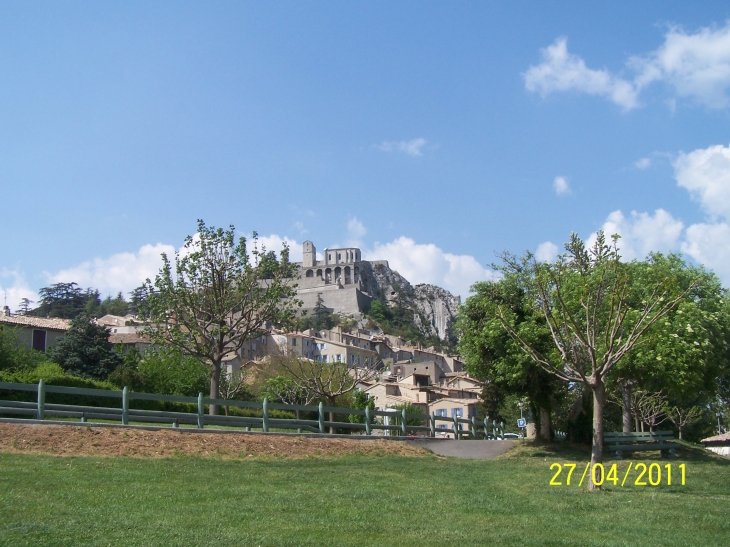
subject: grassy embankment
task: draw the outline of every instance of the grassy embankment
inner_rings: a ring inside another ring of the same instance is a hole
[[[572,480],[576,484],[588,454],[570,449],[525,446],[495,460],[479,461],[435,457],[378,457],[314,458],[295,460],[264,458],[237,460],[190,458],[138,459],[40,456],[25,454],[0,454],[0,545],[53,547],[92,545],[137,546],[171,545],[222,546],[397,546],[542,545],[609,546],[725,545],[730,537],[730,461],[687,450],[674,464],[673,485],[655,487],[611,486],[598,493],[589,493],[576,486],[549,487],[552,462],[575,462],[580,465]],[[686,486],[679,485],[678,464],[687,463]],[[649,452],[640,460],[667,463]],[[629,464],[619,461],[620,471]]]

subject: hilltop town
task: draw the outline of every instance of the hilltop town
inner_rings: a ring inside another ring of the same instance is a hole
[[[267,333],[245,342],[239,350],[229,353],[224,359],[224,372],[229,378],[241,371],[261,369],[272,356],[294,354],[304,359],[329,363],[344,363],[352,370],[364,368],[377,370],[376,374],[358,380],[357,388],[374,399],[376,410],[409,404],[419,408],[426,414],[433,412],[438,416],[475,417],[483,383],[465,373],[462,358],[452,350],[455,334],[453,328],[461,298],[435,286],[424,284],[414,286],[385,262],[363,260],[359,248],[325,249],[319,259],[313,242],[306,240],[303,244],[303,261],[294,265],[298,273],[296,297],[302,302],[300,317],[310,317],[324,312],[338,323],[328,328],[307,328],[284,330],[271,326]],[[0,316],[0,322],[19,327],[19,336],[29,347],[45,352],[70,326],[70,320],[13,314],[7,309]],[[134,349],[142,355],[155,346],[143,333],[144,322],[134,315],[107,314],[96,319],[96,324],[110,329],[109,341],[125,355]],[[384,332],[368,316],[368,310],[377,301],[389,308],[399,308],[412,316],[412,323],[421,340],[412,340]],[[423,345],[426,339],[441,341],[440,345]]]

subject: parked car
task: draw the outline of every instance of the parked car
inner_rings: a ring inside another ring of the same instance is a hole
[[[504,433],[503,438],[506,439],[515,440],[513,439],[518,439],[521,437],[517,434],[513,433]]]

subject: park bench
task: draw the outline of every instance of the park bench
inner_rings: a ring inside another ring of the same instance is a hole
[[[615,453],[617,459],[622,459],[624,455],[629,456],[632,452],[637,451],[660,450],[662,457],[676,457],[676,450],[682,446],[678,443],[674,442],[674,433],[671,431],[657,431],[653,432],[614,432],[604,433],[604,450]]]

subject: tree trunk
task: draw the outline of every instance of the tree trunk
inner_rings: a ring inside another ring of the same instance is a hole
[[[683,440],[683,427],[681,426],[678,427],[679,436],[679,440]]]
[[[551,422],[550,413],[547,408],[540,407],[540,431],[539,435],[542,440],[549,442],[551,441]]]
[[[212,368],[211,380],[210,389],[210,395],[209,395],[211,399],[219,399],[220,381],[221,369],[221,365],[220,361],[216,363],[214,361]],[[211,404],[209,407],[209,415],[216,415],[218,410],[218,405]]]
[[[334,422],[334,414],[333,412],[329,412],[329,420],[330,422]],[[329,406],[334,407],[335,405],[335,401],[334,399],[330,399],[329,401],[328,399],[329,405]],[[330,434],[334,434],[336,433],[336,429],[334,426],[330,426]]]
[[[600,490],[600,486],[593,484],[593,468],[595,464],[602,463],[603,449],[604,442],[603,435],[604,424],[603,417],[605,401],[605,386],[602,378],[597,378],[595,385],[591,386],[593,391],[593,440],[591,456],[591,477],[588,485],[589,490]],[[598,479],[600,471],[598,469],[595,473]]]
[[[631,394],[632,384],[628,381],[622,383],[621,389],[622,389],[623,422],[623,432],[628,433],[632,431],[631,400]]]
[[[635,428],[635,432],[640,432],[640,430],[639,419],[637,415],[634,415]]]

